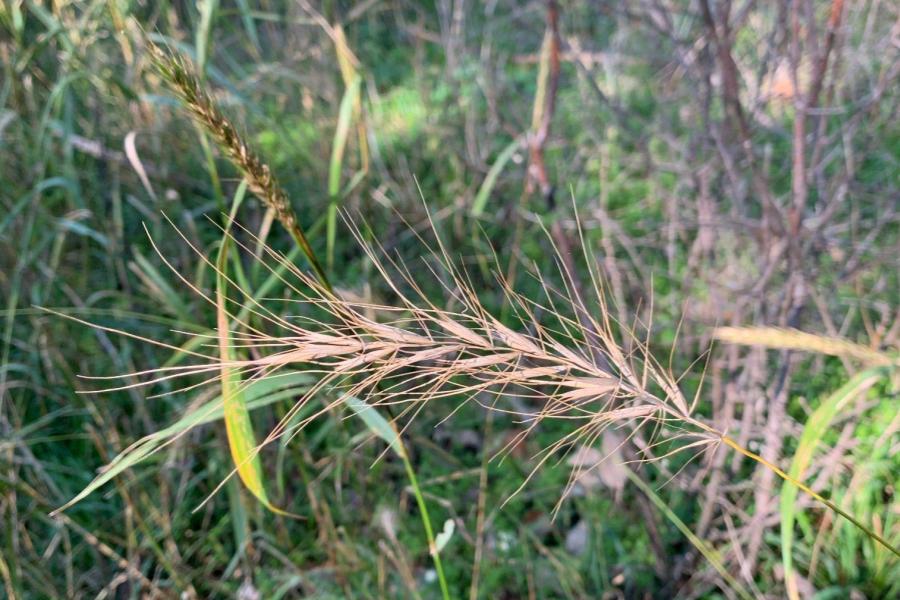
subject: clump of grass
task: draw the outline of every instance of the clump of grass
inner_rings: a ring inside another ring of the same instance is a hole
[[[267,165],[248,144],[237,128],[217,105],[186,58],[175,50],[162,48],[148,39],[146,43],[153,63],[159,73],[183,103],[196,123],[204,129],[216,142],[219,148],[242,174],[247,181],[249,190],[273,212],[276,218],[289,233],[302,250],[321,284],[327,289],[331,289],[328,277],[300,226],[299,219],[291,204],[287,195]]]
[[[793,537],[798,487],[794,482],[801,479],[812,460],[816,448],[823,438],[834,418],[849,405],[852,400],[881,380],[889,380],[899,363],[897,357],[845,339],[808,333],[792,329],[769,327],[719,327],[713,333],[717,339],[730,343],[760,346],[773,349],[801,351],[855,359],[870,367],[853,376],[836,391],[820,401],[819,407],[812,412],[804,426],[781,493],[781,525],[782,561],[788,597],[797,600],[800,596],[793,566]],[[828,501],[821,501],[868,533],[867,528]]]

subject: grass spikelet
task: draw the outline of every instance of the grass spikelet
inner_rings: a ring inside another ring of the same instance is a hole
[[[157,70],[188,110],[191,116],[215,141],[231,162],[243,175],[251,192],[273,212],[276,218],[290,234],[305,255],[321,284],[330,292],[331,287],[326,274],[300,226],[299,219],[288,198],[269,168],[249,145],[233,123],[224,114],[204,87],[191,65],[183,55],[171,49],[164,49],[147,39],[147,46],[153,63]]]

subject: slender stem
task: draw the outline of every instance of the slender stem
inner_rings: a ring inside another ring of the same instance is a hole
[[[816,500],[848,520],[886,548],[900,558],[900,551],[880,535],[866,526],[856,518],[816,492],[806,485],[762,457],[744,448],[731,438],[727,436],[720,437],[724,443],[741,454],[758,462],[775,473],[784,480],[794,485]]]
[[[450,595],[439,554],[437,550],[433,530],[425,502],[413,468],[404,448],[400,455],[405,467],[421,516],[428,542],[429,550],[433,560],[444,600],[450,600]]]
[[[314,251],[299,226],[295,223],[289,230],[290,234],[299,248],[303,251],[317,278],[326,290],[331,293],[333,289],[325,271],[321,265]]]

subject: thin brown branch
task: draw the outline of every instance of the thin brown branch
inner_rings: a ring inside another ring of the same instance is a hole
[[[526,193],[531,193],[536,182],[545,200],[552,205],[553,201],[553,188],[547,175],[544,157],[544,148],[549,135],[551,123],[555,109],[560,73],[560,38],[558,21],[559,12],[556,0],[547,0],[547,29],[549,37],[548,59],[549,63],[548,81],[544,99],[544,105],[540,109],[540,123],[536,130],[531,132],[528,137],[529,153],[530,159],[527,175]]]

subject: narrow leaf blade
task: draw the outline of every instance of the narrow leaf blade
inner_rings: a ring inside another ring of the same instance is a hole
[[[249,491],[266,506],[272,508],[265,490],[262,474],[261,462],[258,455],[252,424],[247,408],[239,372],[229,366],[234,360],[230,335],[230,322],[226,307],[226,297],[227,281],[224,274],[227,267],[229,239],[227,234],[222,241],[217,260],[216,304],[218,337],[221,363],[221,382],[223,409],[227,437],[232,458],[240,478]]]
[[[812,460],[816,447],[822,439],[835,416],[851,401],[866,389],[879,380],[883,373],[883,369],[869,369],[856,375],[824,400],[821,404],[810,416],[806,423],[789,469],[789,475],[796,480],[803,480],[805,472]],[[782,486],[780,502],[782,559],[789,597],[796,600],[799,596],[793,572],[792,556],[793,530],[796,516],[798,487],[786,480]]]

